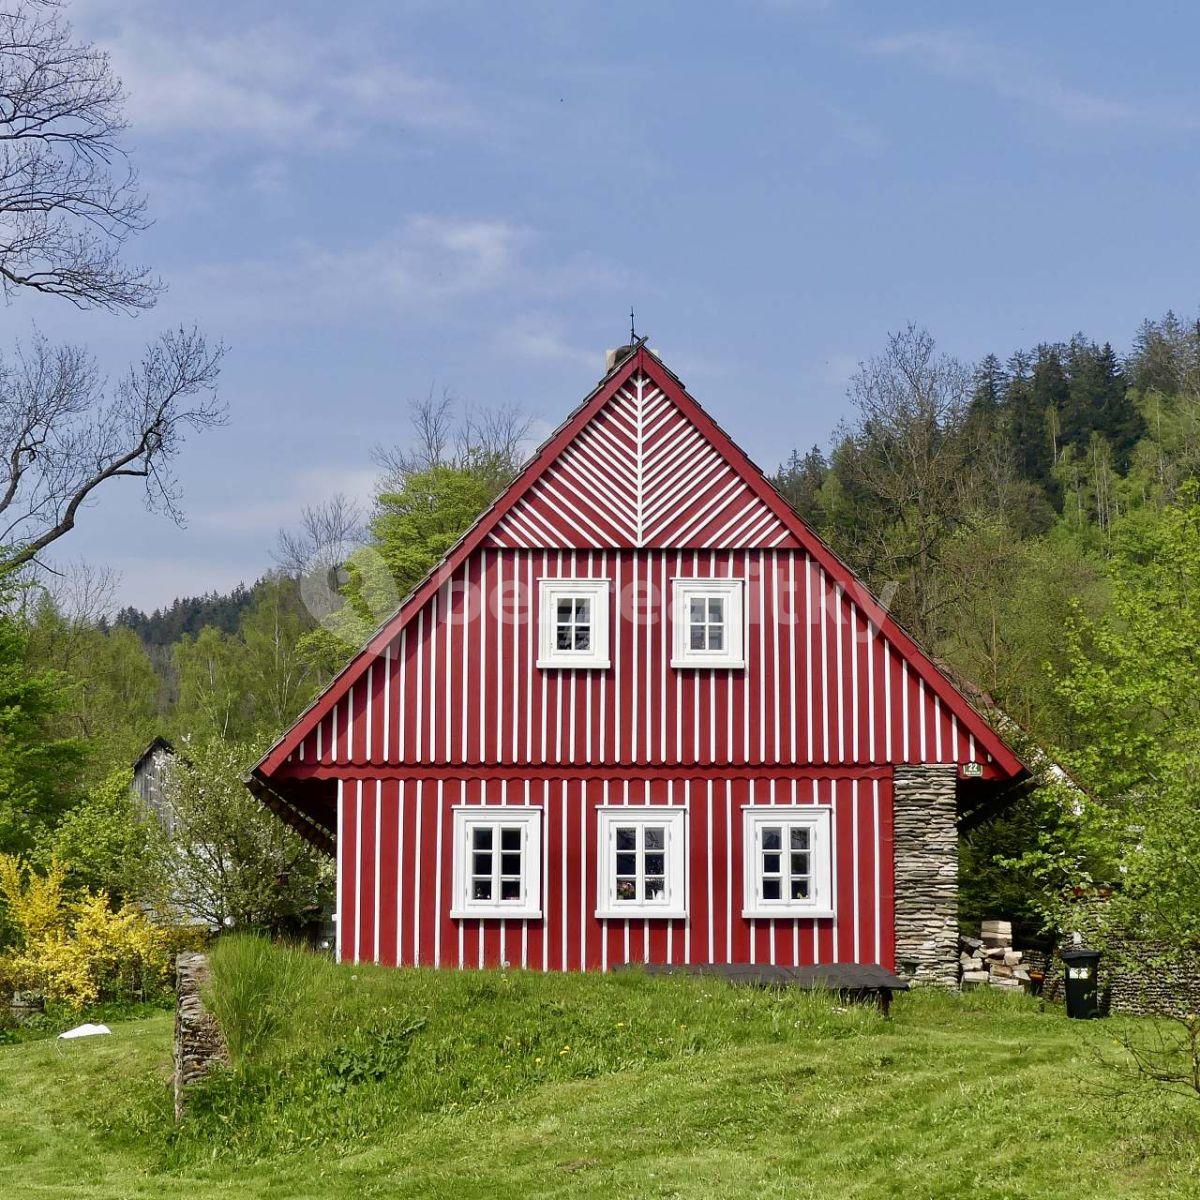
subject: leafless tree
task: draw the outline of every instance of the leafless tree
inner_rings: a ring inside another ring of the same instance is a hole
[[[146,227],[144,195],[119,143],[124,129],[123,90],[104,51],[76,40],[57,0],[7,0],[0,14],[0,282],[6,295],[25,288],[64,297],[77,306],[129,311],[152,306],[159,288],[144,268],[123,263],[120,253],[127,236]]]
[[[56,564],[53,569],[38,569],[31,564],[33,588],[21,590],[20,599],[24,605],[34,605],[47,597],[62,618],[66,626],[72,629],[91,629],[109,618],[115,610],[117,591],[120,580],[119,573],[108,566],[80,559]]]
[[[273,556],[280,569],[290,577],[300,577],[316,569],[327,571],[337,569],[345,559],[348,547],[359,545],[364,538],[364,523],[361,505],[341,492],[322,503],[306,506],[301,512],[297,528],[280,530]]]
[[[464,405],[446,388],[438,394],[432,386],[427,395],[409,404],[413,437],[410,443],[375,447],[372,457],[382,473],[383,490],[401,486],[411,475],[438,466],[475,470],[494,476],[500,484],[508,481],[519,467],[531,426],[531,419],[515,403],[480,409]]]
[[[849,396],[858,418],[841,432],[852,448],[843,461],[852,483],[892,520],[880,526],[880,543],[868,551],[874,559],[874,572],[902,576],[909,596],[907,617],[922,636],[931,637],[936,631],[937,611],[949,597],[939,594],[936,573],[940,548],[971,510],[972,463],[979,446],[966,419],[971,387],[971,371],[955,358],[937,353],[933,337],[913,324],[889,336],[884,353],[861,364],[850,382]]]
[[[209,345],[199,331],[180,329],[163,335],[149,347],[143,358],[110,388],[100,376],[89,354],[73,346],[52,346],[40,337],[0,361],[0,542],[5,549],[0,570],[10,573],[26,564],[75,527],[80,510],[111,480],[130,476],[144,480],[147,503],[179,521],[179,491],[171,470],[186,433],[224,424],[227,409],[215,392],[222,347]]]

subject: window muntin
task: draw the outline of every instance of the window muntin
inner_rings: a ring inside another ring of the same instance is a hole
[[[590,651],[592,647],[592,602],[588,596],[560,596],[555,602],[555,650],[560,651]]]
[[[743,645],[744,641],[743,580],[720,578],[678,578],[673,580],[673,604],[672,615],[674,631],[672,665],[676,667],[744,667]]]
[[[610,585],[608,579],[586,579],[556,578],[539,580],[539,620],[540,624],[538,666],[544,668],[567,668],[586,669],[605,668],[610,665],[608,646],[609,627],[608,604]]]
[[[614,830],[613,846],[614,898],[617,903],[660,903],[666,900],[666,826],[639,822],[639,824],[617,825]]]
[[[461,806],[454,809],[454,900],[451,916],[466,916],[528,918],[541,916],[541,809],[536,807],[498,806]]]
[[[721,652],[725,649],[727,616],[726,611],[726,596],[691,596],[688,605],[688,649],[692,651],[708,651]]]
[[[833,916],[831,810],[826,806],[781,806],[747,806],[744,810],[744,847],[745,871],[743,916]]]
[[[762,898],[769,902],[792,901],[807,902],[811,895],[812,881],[811,830],[806,826],[785,824],[763,824],[759,826],[759,874]]]
[[[481,902],[519,903],[522,898],[524,846],[524,830],[519,826],[476,823],[471,828],[471,901]]]
[[[599,846],[597,916],[617,918],[635,916],[681,917],[686,916],[686,809],[675,806],[618,807],[598,809],[598,842]]]

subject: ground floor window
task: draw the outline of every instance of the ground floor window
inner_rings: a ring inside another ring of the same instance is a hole
[[[665,806],[626,807],[598,808],[598,880],[597,915],[603,917],[653,916],[663,917],[684,917],[687,911],[686,846],[686,809]]]
[[[744,916],[832,916],[832,874],[831,809],[821,806],[748,806],[743,810],[744,830]]]
[[[517,807],[461,806],[454,809],[454,905],[451,916],[534,918],[541,916],[542,849],[541,844],[542,815],[541,808]]]

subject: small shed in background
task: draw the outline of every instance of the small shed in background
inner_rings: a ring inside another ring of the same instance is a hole
[[[174,832],[175,816],[166,794],[169,775],[178,754],[169,741],[161,736],[156,736],[143,751],[133,765],[132,793],[145,812],[153,814],[169,836]]]

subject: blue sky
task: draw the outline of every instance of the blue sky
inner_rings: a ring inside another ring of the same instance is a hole
[[[703,404],[769,470],[795,445],[824,444],[843,413],[849,372],[908,319],[928,325],[943,348],[968,359],[1082,331],[1125,349],[1141,317],[1196,309],[1200,93],[1193,62],[1200,17],[1189,5],[852,3],[847,0],[743,0],[739,3],[481,3],[423,0],[210,4],[157,0],[76,0],[75,26],[109,49],[130,94],[128,144],[143,175],[156,224],[131,247],[171,288],[155,310],[136,318],[73,314],[54,302],[20,296],[5,309],[6,331],[85,340],[114,371],[166,324],[195,321],[230,347],[222,383],[232,422],[188,445],[180,465],[188,527],[143,511],[135,486],[110,492],[84,515],[60,556],[104,563],[121,572],[120,600],[146,607],[262,574],[279,527],[333,491],[370,494],[372,446],[405,437],[407,401],[436,385],[479,405],[517,402],[549,428],[591,388],[635,304],[641,329]]]

